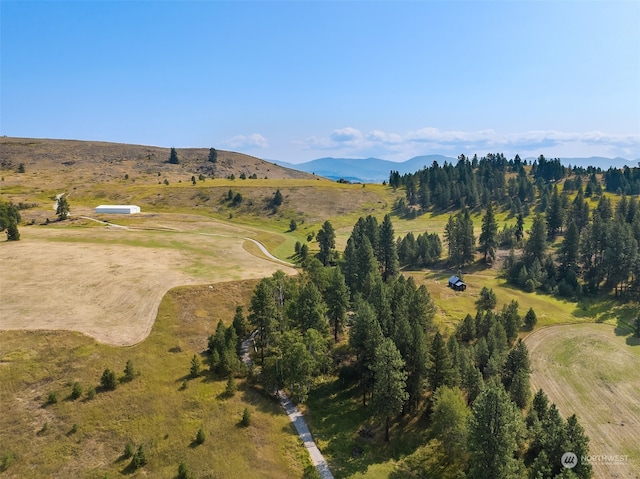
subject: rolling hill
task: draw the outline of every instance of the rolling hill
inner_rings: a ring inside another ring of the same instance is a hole
[[[282,179],[311,179],[315,176],[298,170],[281,166],[241,153],[219,150],[216,164],[208,161],[209,148],[176,148],[181,164],[174,165],[168,163],[170,149],[161,147],[75,140],[35,139],[4,137],[0,139],[0,169],[7,170],[16,169],[22,162],[28,175],[36,169],[40,172],[50,169],[67,170],[69,177],[83,175],[84,181],[91,175],[91,181],[103,181],[112,177],[152,175],[187,178],[201,174],[207,177],[224,178],[233,175],[239,177],[243,174],[249,177],[255,174],[257,178]]]

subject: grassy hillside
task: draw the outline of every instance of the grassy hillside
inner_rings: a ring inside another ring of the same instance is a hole
[[[308,459],[278,406],[241,382],[235,397],[224,398],[224,382],[205,375],[182,386],[193,354],[201,354],[219,318],[229,323],[237,304],[247,305],[255,280],[241,283],[226,282],[269,275],[283,264],[269,261],[256,245],[242,238],[255,238],[281,260],[291,260],[296,242],[308,243],[312,253],[318,249],[313,237],[327,219],[336,229],[336,248],[342,251],[358,217],[371,214],[381,219],[405,193],[385,186],[341,184],[275,166],[244,155],[220,151],[214,172],[207,160],[208,149],[178,150],[180,165],[168,164],[169,149],[85,142],[1,138],[0,157],[0,200],[22,203],[21,242],[0,244],[4,280],[15,286],[15,294],[3,300],[0,329],[15,329],[26,323],[36,331],[0,331],[0,400],[13,414],[0,416],[0,477],[112,477],[131,472],[122,452],[127,441],[145,445],[150,464],[132,477],[175,477],[179,461],[186,462],[198,477],[301,477]],[[357,389],[342,390],[339,381],[330,376],[312,390],[306,409],[314,435],[338,477],[397,477],[399,464],[425,440],[425,415],[392,430],[392,443],[384,444],[377,428],[360,405]],[[516,299],[522,315],[533,306],[540,326],[576,323],[607,322],[623,336],[640,309],[637,304],[620,305],[611,296],[584,299],[577,303],[538,293],[526,293],[505,283],[499,276],[499,262],[490,268],[477,262],[463,270],[468,289],[457,294],[445,285],[453,270],[442,260],[429,270],[403,272],[427,287],[437,307],[436,320],[442,330],[450,333],[467,313],[473,313],[482,286],[493,288],[498,298],[497,309]],[[68,321],[56,328],[84,331],[76,318],[82,316],[119,330],[147,324],[140,339],[112,344],[135,344],[151,329],[146,340],[126,348],[106,346],[77,333],[45,331],[55,318]],[[69,395],[76,380],[86,389],[97,384],[104,368],[110,367],[120,375],[128,358],[142,374],[111,392],[99,392],[94,399],[70,400]],[[393,217],[396,236],[427,231],[442,234],[451,211],[424,214],[414,219]],[[142,206],[142,214],[132,216],[94,215],[96,204],[131,203]],[[56,223],[53,205],[58,193],[67,193],[72,217]],[[255,412],[255,424],[246,430],[236,426],[244,406]],[[160,304],[157,314],[143,316],[130,303]],[[197,448],[192,442],[199,427],[205,429],[208,440]],[[499,225],[516,223],[507,210],[497,213]],[[474,210],[472,214],[477,238],[483,213]],[[277,189],[284,201],[277,207],[271,202]],[[57,404],[45,405],[48,394],[56,393]],[[127,294],[112,287],[131,285]],[[160,302],[168,287],[191,284],[171,290]],[[102,316],[89,308],[92,304],[102,309]],[[55,290],[62,278],[63,295]],[[16,171],[24,162],[24,174]],[[298,228],[289,230],[293,219]]]
[[[174,289],[163,299],[151,335],[135,347],[121,348],[102,345],[79,334],[64,332],[0,332],[0,401],[3,411],[12,413],[0,415],[0,478],[94,478],[117,477],[123,474],[132,477],[175,478],[179,462],[184,462],[197,478],[247,477],[263,478],[300,477],[309,460],[289,421],[275,401],[262,395],[239,379],[237,392],[232,398],[225,395],[225,382],[207,374],[195,379],[188,379],[191,359],[195,353],[204,362],[207,337],[213,333],[219,319],[230,324],[236,305],[244,305],[254,282],[222,283],[209,287]],[[92,400],[87,395],[89,388],[98,386],[103,369],[110,368],[121,378],[127,359],[139,373],[132,381],[120,383],[114,391],[98,391]],[[127,442],[144,446],[149,464],[134,474],[122,452]],[[252,412],[252,423],[247,429],[239,425],[245,407]],[[83,387],[82,397],[74,400],[70,397],[74,381]],[[203,445],[195,445],[194,440],[200,427],[207,433]],[[50,394],[56,394],[57,404],[46,404]]]

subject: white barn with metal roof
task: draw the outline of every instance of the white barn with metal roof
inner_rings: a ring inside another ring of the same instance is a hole
[[[95,214],[133,214],[141,212],[140,207],[135,205],[100,205],[95,208]]]

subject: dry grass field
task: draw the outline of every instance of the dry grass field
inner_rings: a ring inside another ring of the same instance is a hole
[[[171,289],[164,297],[149,336],[141,343],[128,347],[111,347],[77,333],[62,331],[0,331],[0,479],[103,479],[116,477],[174,479],[180,462],[187,465],[193,477],[200,479],[242,478],[253,479],[300,478],[310,462],[307,453],[289,420],[275,400],[267,397],[241,379],[237,379],[238,391],[232,396],[225,394],[226,380],[210,375],[206,362],[207,339],[215,330],[219,319],[230,325],[236,306],[248,307],[247,300],[257,280],[250,280]],[[121,382],[114,391],[102,391],[98,386],[103,369],[110,368],[121,378],[125,364],[129,359],[138,373],[130,382]],[[144,446],[148,465],[134,472],[123,452],[127,442]],[[195,354],[203,363],[203,374],[189,380],[190,360]],[[240,423],[245,407],[252,413],[251,426],[241,428]],[[74,400],[70,394],[75,381],[82,387],[82,396]],[[203,429],[207,439],[198,446],[194,441],[198,429]],[[56,394],[57,403],[47,404],[49,394]],[[94,398],[87,396],[91,387],[98,389]]]
[[[43,329],[79,331],[109,345],[130,345],[142,341],[148,334],[154,322],[161,299],[170,288],[181,285],[209,283],[265,277],[280,269],[290,273],[295,272],[280,262],[270,260],[254,248],[244,248],[244,239],[251,231],[192,216],[170,215],[143,215],[135,219],[136,225],[125,229],[80,219],[44,226],[24,227],[21,242],[0,242],[0,262],[3,266],[1,282],[3,291],[0,307],[0,330],[18,329],[25,330]]]
[[[626,460],[614,464],[594,458],[593,463],[594,477],[605,479],[640,479],[640,370],[640,341],[634,338],[616,335],[614,327],[601,324],[578,324],[547,327],[537,330],[526,339],[531,359],[532,369],[531,383],[534,390],[543,389],[565,417],[576,414],[590,439],[590,456],[629,456]]]

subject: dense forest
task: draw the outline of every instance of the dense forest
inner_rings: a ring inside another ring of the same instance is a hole
[[[529,357],[525,343],[517,339],[519,330],[535,325],[535,313],[531,308],[524,318],[515,300],[496,311],[497,298],[492,290],[484,288],[473,310],[460,323],[456,333],[445,337],[434,322],[435,307],[427,289],[401,274],[399,249],[412,250],[407,244],[419,243],[396,238],[389,214],[379,223],[373,215],[357,220],[342,256],[334,250],[331,224],[324,223],[320,236],[324,245],[317,257],[306,259],[301,275],[291,278],[279,272],[257,283],[247,317],[240,308],[228,329],[221,325],[210,339],[211,365],[218,373],[229,374],[241,366],[233,354],[239,337],[244,337],[250,329],[256,329],[257,365],[248,374],[270,392],[284,387],[295,400],[304,402],[318,377],[334,375],[343,387],[357,392],[371,424],[377,425],[386,442],[393,440],[389,427],[402,417],[427,414],[431,437],[402,463],[405,477],[471,478],[556,478],[589,478],[592,473],[588,463],[570,470],[562,467],[559,459],[565,451],[574,451],[578,456],[588,454],[588,440],[575,415],[565,421],[541,389],[531,398]]]
[[[405,187],[406,195],[396,205],[396,213],[412,217],[430,210],[445,212],[452,208],[459,211],[450,217],[445,233],[448,261],[452,267],[460,268],[473,262],[478,247],[486,262],[494,262],[497,248],[511,249],[511,253],[504,265],[505,274],[509,282],[530,291],[538,289],[569,298],[578,298],[585,294],[613,291],[623,299],[637,299],[640,295],[640,256],[637,249],[640,239],[640,210],[636,196],[640,190],[640,168],[610,169],[604,172],[594,168],[565,168],[558,159],[548,160],[541,156],[529,166],[518,157],[508,160],[501,154],[491,154],[486,157],[469,159],[461,155],[456,165],[436,163],[415,173],[401,176],[396,172],[390,172],[389,185],[395,188]],[[477,246],[469,211],[483,212],[482,231]],[[429,266],[438,257],[422,253],[421,257],[404,263],[410,266]],[[516,221],[499,229],[495,215],[501,209]],[[525,218],[534,215],[531,227],[525,239]],[[614,202],[606,192],[618,195]],[[558,248],[550,245],[562,238]]]

